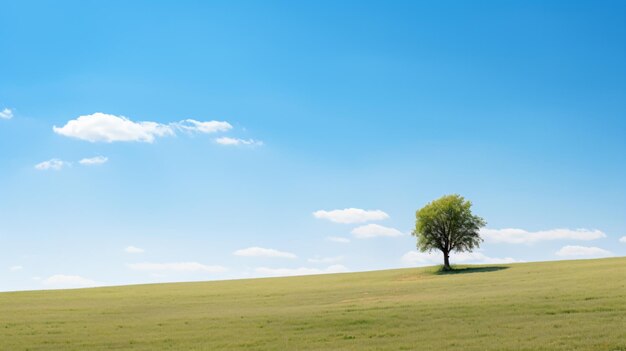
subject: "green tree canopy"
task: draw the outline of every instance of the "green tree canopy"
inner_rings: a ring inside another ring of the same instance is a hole
[[[480,228],[486,225],[485,219],[471,213],[471,203],[458,194],[444,196],[431,202],[416,212],[416,226],[412,234],[417,237],[417,247],[421,252],[436,250],[442,251],[444,258],[444,270],[450,270],[449,256],[451,252],[470,251],[478,247],[482,241],[479,234]]]

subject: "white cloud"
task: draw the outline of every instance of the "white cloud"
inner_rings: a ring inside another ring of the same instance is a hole
[[[105,163],[108,161],[108,158],[103,156],[95,156],[97,157],[88,158],[84,158],[79,161],[80,164],[85,165],[97,165]]]
[[[343,260],[343,256],[331,257],[321,257],[315,256],[317,257],[308,259],[308,262],[313,263],[321,263],[330,264],[339,262]]]
[[[541,231],[529,232],[522,229],[506,228],[504,229],[482,229],[480,233],[483,238],[492,242],[500,242],[518,244],[528,244],[541,241],[558,240],[565,240],[563,239],[588,241],[606,237],[606,234],[598,230],[578,229],[574,230],[568,229],[556,229]]]
[[[264,142],[260,141],[251,139],[246,139],[248,140],[243,139],[227,137],[221,137],[216,139],[215,138],[215,142],[221,145],[234,146],[246,145],[253,146],[262,146]]]
[[[289,258],[293,259],[298,257],[292,253],[279,251],[274,249],[270,249],[258,247],[250,247],[245,249],[236,250],[233,254],[237,256],[252,257],[270,257]]]
[[[586,257],[590,258],[595,257],[608,257],[614,255],[609,251],[596,247],[589,247],[583,246],[569,245],[563,247],[555,253],[557,256],[566,257]]]
[[[377,237],[396,237],[401,236],[404,234],[398,230],[394,228],[387,227],[376,224],[367,224],[353,229],[351,232],[355,237],[361,239]]]
[[[124,249],[124,251],[127,253],[136,254],[140,253],[144,253],[145,250],[144,249],[133,246],[129,246]]]
[[[153,263],[145,262],[143,263],[126,264],[130,269],[140,271],[170,272],[198,272],[219,273],[227,271],[225,267],[215,265],[211,266],[206,265],[195,262],[184,262],[162,263]]]
[[[12,271],[18,271],[23,269],[23,266],[19,265],[17,265],[9,267],[9,270]]]
[[[180,132],[187,133],[199,133],[208,134],[229,131],[234,127],[226,121],[201,121],[190,119],[165,124],[151,121],[143,121],[135,122],[124,116],[120,116],[98,112],[92,114],[80,116],[67,122],[63,127],[54,126],[53,130],[56,134],[91,142],[140,142],[153,143],[158,137],[173,136]],[[220,145],[233,146],[261,146],[265,144],[261,141],[252,139],[244,139],[228,137],[221,137],[214,140]],[[95,164],[107,162],[97,162],[103,159],[94,159],[95,163],[89,163],[89,159],[84,159],[85,164]]]
[[[326,238],[327,240],[338,243],[350,243],[350,239],[342,237],[330,236]]]
[[[145,121],[135,122],[123,116],[119,116],[97,112],[93,114],[81,116],[69,121],[62,127],[53,126],[53,131],[58,134],[91,142],[143,142],[152,143],[158,137],[171,136],[175,135],[177,130],[188,132],[207,133],[212,133],[229,130],[233,127],[227,122],[223,121],[197,121],[192,119],[188,119],[178,122],[165,124],[149,121]]]
[[[63,161],[59,159],[54,158],[47,161],[45,161],[35,165],[35,169],[40,170],[60,170],[65,167],[70,165],[70,163]]]
[[[622,243],[626,243],[626,236],[624,236],[620,238],[619,241],[620,242]]]
[[[295,268],[274,268],[260,267],[255,269],[255,272],[261,275],[266,276],[288,276],[307,275],[318,274],[341,273],[350,271],[348,268],[342,265],[332,265],[324,269],[310,268],[305,267]]]
[[[92,142],[111,142],[122,141],[153,142],[155,138],[175,134],[173,130],[170,126],[154,122],[134,122],[123,116],[117,116],[98,112],[90,115],[85,115],[69,121],[62,127],[53,126],[53,131],[58,134]]]
[[[12,110],[8,108],[4,108],[4,109],[0,111],[0,119],[9,119],[13,118],[13,112]]]
[[[366,210],[355,208],[347,208],[345,209],[339,209],[328,211],[324,210],[320,210],[313,212],[313,217],[320,219],[326,219],[338,223],[350,224],[351,223],[359,223],[382,220],[389,218],[388,214],[380,210]]]
[[[223,132],[232,129],[232,125],[230,123],[223,121],[209,121],[203,122],[191,119],[187,119],[182,121],[174,123],[172,125],[182,130],[191,132],[210,133]]]
[[[455,264],[458,263],[490,264],[502,264],[520,262],[510,257],[502,258],[496,258],[490,257],[481,252],[477,251],[475,252],[471,252],[451,253],[450,258],[451,263]],[[402,256],[401,260],[406,264],[416,266],[414,265],[420,266],[442,264],[443,262],[443,255],[440,251],[420,252],[414,250],[408,252]]]
[[[49,277],[43,280],[42,283],[47,286],[55,288],[72,288],[89,287],[100,286],[104,284],[80,276],[74,275],[68,275],[58,274]]]

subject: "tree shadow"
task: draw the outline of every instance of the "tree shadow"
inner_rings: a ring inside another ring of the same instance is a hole
[[[453,266],[451,270],[443,270],[443,267],[440,267],[434,274],[441,275],[463,274],[472,273],[478,273],[491,272],[503,270],[510,268],[507,266],[497,266],[477,267],[473,266],[467,267],[457,267]]]

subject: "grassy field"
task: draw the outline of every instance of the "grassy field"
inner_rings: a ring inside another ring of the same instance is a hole
[[[216,350],[221,349],[292,350],[626,350],[626,258],[471,267],[454,274],[436,274],[433,268],[396,270],[315,276],[194,283],[165,284],[70,290],[0,293],[0,350],[100,350],[123,349],[146,350]]]

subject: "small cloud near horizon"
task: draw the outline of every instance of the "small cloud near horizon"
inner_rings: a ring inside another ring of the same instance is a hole
[[[367,210],[356,208],[348,208],[344,209],[337,209],[328,211],[324,210],[320,210],[313,212],[313,216],[318,219],[325,219],[332,222],[345,224],[362,223],[370,221],[378,221],[388,219],[389,215],[383,211],[379,210]]]
[[[123,250],[127,253],[135,254],[144,253],[145,251],[144,249],[136,247],[131,245],[132,246],[128,246]]]
[[[327,264],[336,263],[341,261],[345,258],[343,256],[329,257],[321,257],[317,256],[313,258],[309,258],[307,261],[310,263],[317,263],[315,264],[323,263]]]
[[[541,241],[560,240],[574,240],[587,241],[605,238],[606,234],[599,230],[577,229],[573,230],[563,228],[531,232],[521,229],[510,228],[500,229],[493,229],[483,228],[480,232],[481,237],[488,241],[496,243],[525,244],[530,244]]]
[[[293,259],[298,257],[294,254],[289,252],[285,252],[273,249],[264,248],[258,247],[248,247],[250,248],[240,249],[232,253],[236,256],[251,257],[261,257],[282,258],[286,258]]]
[[[80,276],[74,275],[56,274],[42,280],[42,284],[48,287],[53,288],[77,288],[92,287],[101,286],[105,284]]]
[[[196,262],[180,262],[158,263],[145,262],[141,263],[126,264],[130,269],[138,271],[163,272],[196,272],[217,273],[221,273],[227,271],[225,267],[217,265],[206,265]]]
[[[592,247],[573,245],[569,245],[563,247],[555,253],[557,256],[566,257],[574,257],[597,258],[609,257],[613,256],[613,253],[607,250],[597,247]]]
[[[351,232],[354,236],[359,239],[363,239],[379,237],[397,237],[405,235],[400,231],[394,228],[384,226],[376,224],[367,224],[353,229]]]
[[[256,273],[262,276],[293,276],[308,275],[323,274],[340,273],[349,272],[350,270],[346,267],[342,265],[331,265],[324,269],[310,268],[306,267],[292,268],[277,268],[259,267],[255,269]]]

